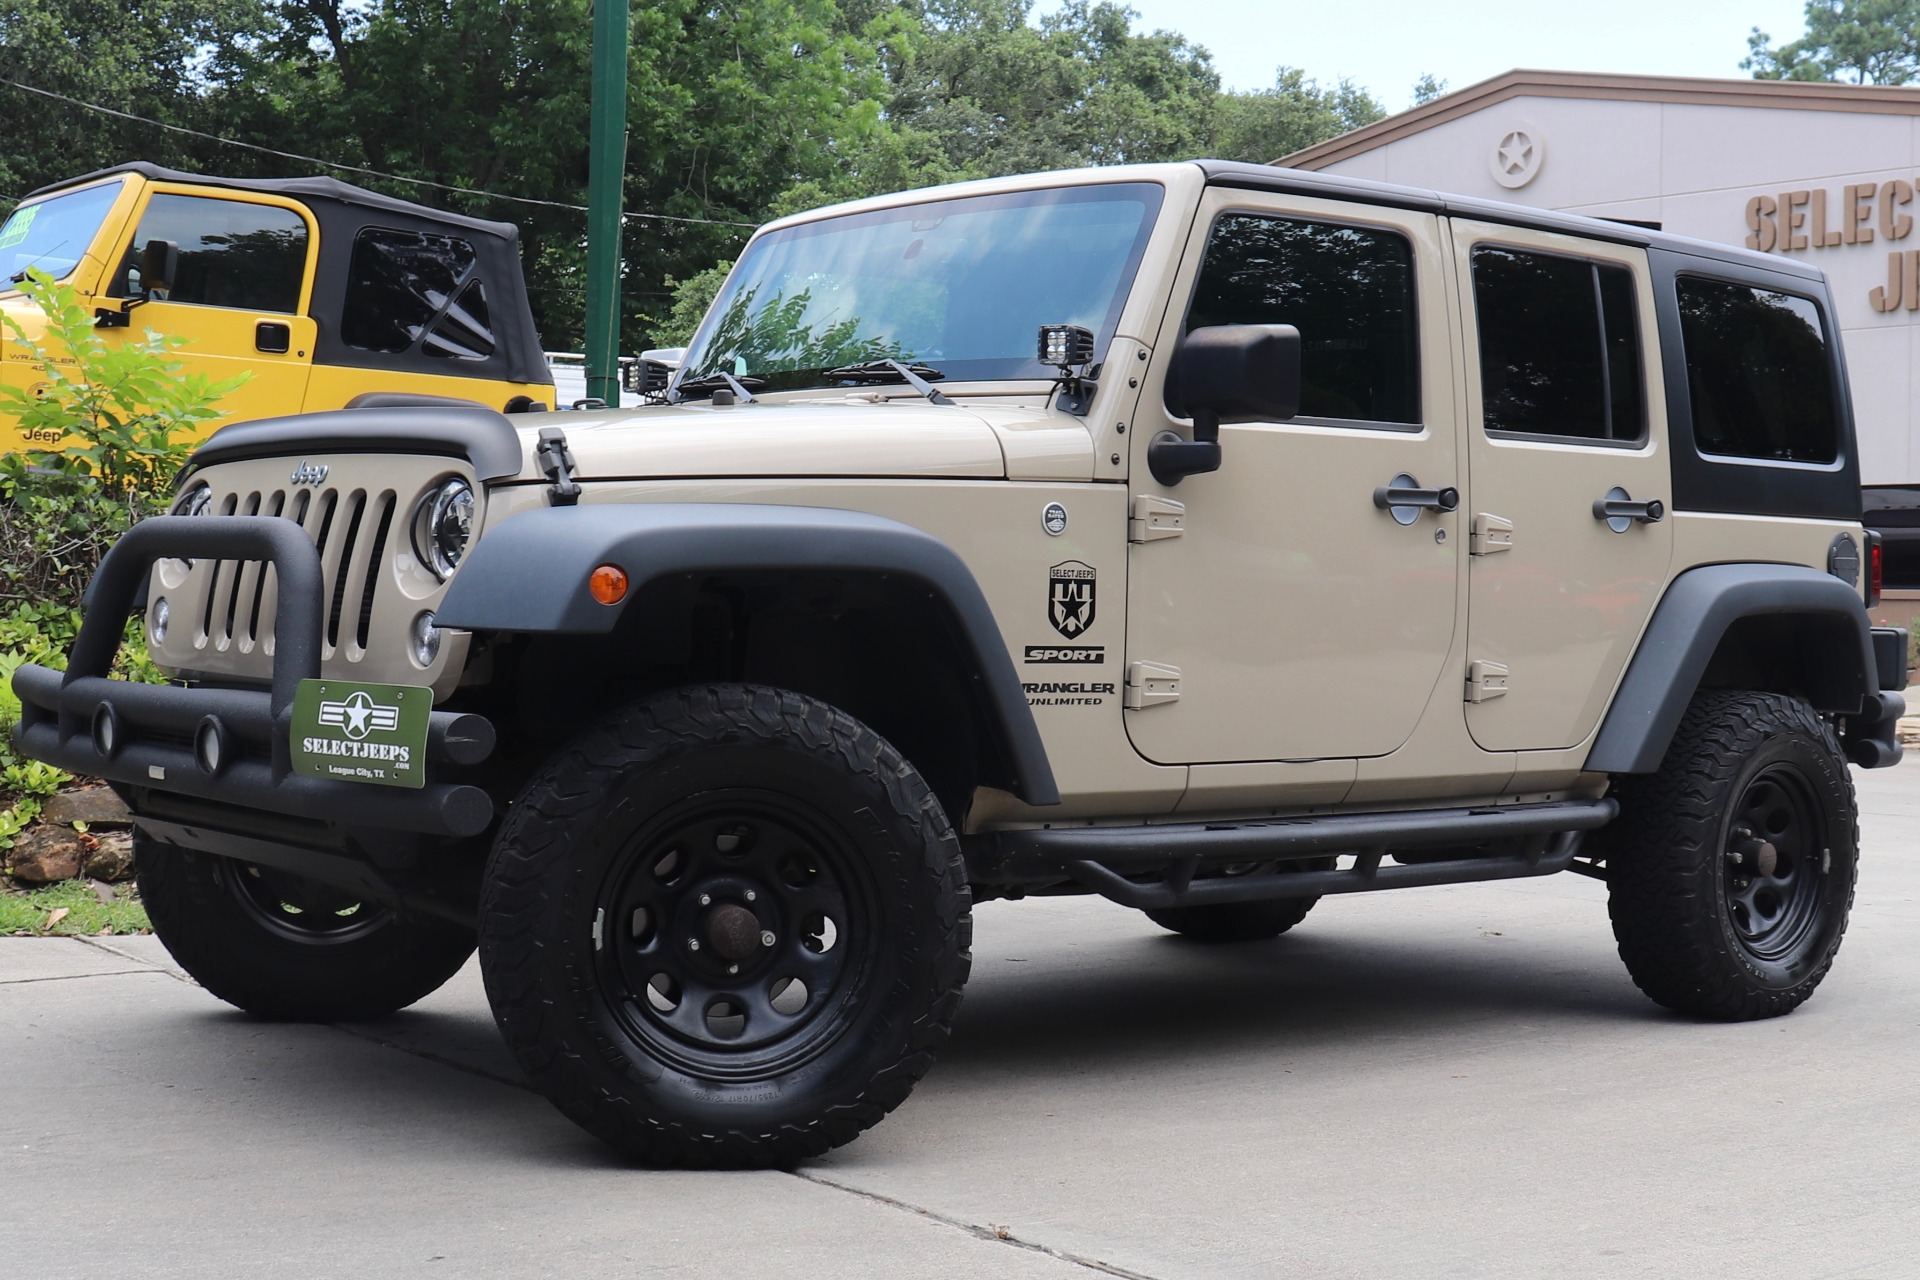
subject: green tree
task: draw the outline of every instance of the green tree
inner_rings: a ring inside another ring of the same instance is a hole
[[[1920,0],[1807,0],[1805,36],[1775,49],[1770,36],[1754,27],[1749,36],[1749,56],[1740,64],[1758,79],[1813,81],[1844,81],[1863,84],[1902,85],[1920,78]]]
[[[1383,118],[1387,112],[1369,93],[1345,79],[1325,88],[1297,68],[1280,67],[1274,88],[1252,92],[1220,94],[1215,110],[1214,149],[1219,158],[1267,163]]]
[[[1438,79],[1430,73],[1424,73],[1415,84],[1413,88],[1413,101],[1415,106],[1423,105],[1444,95],[1449,91],[1449,82],[1444,79]]]
[[[259,24],[261,0],[121,0],[108,4],[93,0],[0,0],[0,77],[190,128],[201,124],[194,74],[203,52]],[[163,163],[189,165],[206,152],[195,140],[64,104],[9,86],[0,86],[0,118],[7,122],[0,148],[0,214],[30,189],[137,156]]]

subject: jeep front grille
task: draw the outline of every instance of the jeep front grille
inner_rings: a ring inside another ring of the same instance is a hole
[[[323,585],[322,669],[336,677],[424,684],[429,675],[408,660],[405,636],[415,615],[436,605],[444,588],[413,558],[406,524],[420,496],[447,475],[465,470],[442,459],[381,456],[324,460],[326,478],[318,485],[288,482],[297,462],[306,476],[319,471],[321,460],[267,459],[210,468],[195,478],[214,488],[206,518],[261,515],[285,517],[300,525],[320,553]],[[255,561],[201,560],[158,564],[150,598],[169,599],[169,625],[162,641],[149,643],[152,657],[164,667],[190,675],[264,680],[270,677],[278,588],[272,567]]]

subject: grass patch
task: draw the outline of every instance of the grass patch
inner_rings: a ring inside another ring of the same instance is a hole
[[[137,899],[132,883],[113,886],[114,900],[103,903],[89,881],[73,880],[29,889],[0,891],[0,936],[88,936],[138,934],[152,931],[146,914]],[[52,918],[63,909],[67,913],[56,921]]]

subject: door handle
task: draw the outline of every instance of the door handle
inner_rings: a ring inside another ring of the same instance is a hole
[[[256,322],[256,349],[261,352],[273,354],[286,354],[291,348],[291,339],[290,326],[284,323],[267,321]]]
[[[1451,512],[1458,508],[1460,499],[1458,489],[1450,486],[1433,489],[1420,487],[1417,480],[1410,475],[1403,473],[1394,477],[1388,485],[1377,487],[1373,492],[1373,506],[1386,511],[1401,525],[1410,525],[1418,518],[1421,511]]]
[[[1632,500],[1625,489],[1615,485],[1605,496],[1593,502],[1592,512],[1595,519],[1605,522],[1613,532],[1624,533],[1635,523],[1651,524],[1660,522],[1665,516],[1664,503],[1658,499],[1639,501]]]

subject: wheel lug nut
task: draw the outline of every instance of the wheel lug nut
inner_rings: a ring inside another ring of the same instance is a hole
[[[712,900],[710,894],[702,893],[699,897],[698,901],[701,906],[710,906]]]
[[[698,938],[689,938],[687,944],[689,950],[694,951],[698,951],[702,948]]]
[[[749,902],[755,901],[757,896],[755,891],[750,889],[745,891],[744,896],[745,900]]]
[[[738,974],[739,970],[739,966],[736,964],[730,964],[728,967],[729,974]]]
[[[772,947],[776,941],[776,936],[771,930],[766,931],[762,931],[760,935],[760,941],[763,947]]]

